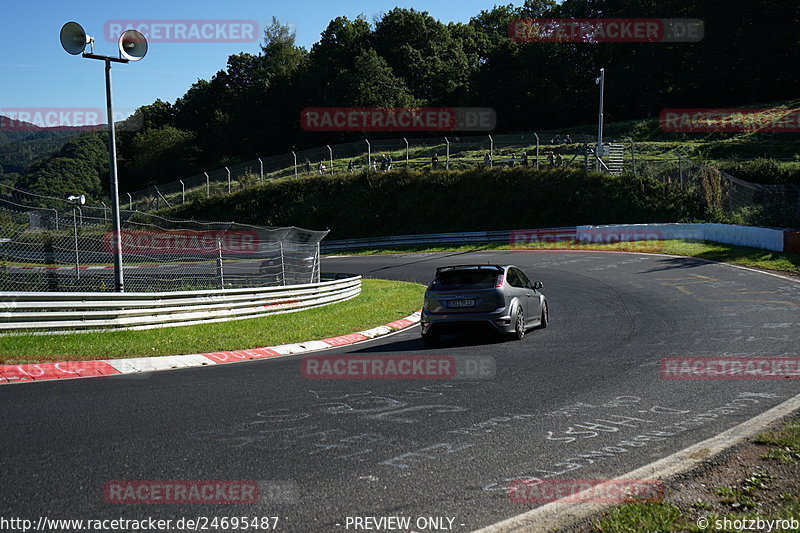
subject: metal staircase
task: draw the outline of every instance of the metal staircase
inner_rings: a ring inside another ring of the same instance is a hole
[[[622,173],[624,160],[624,145],[620,143],[603,143],[604,153],[600,156],[601,161],[600,170],[611,174],[618,175]],[[584,164],[587,171],[592,171],[596,169],[596,160],[595,156],[596,150],[594,146],[586,145],[585,150]]]

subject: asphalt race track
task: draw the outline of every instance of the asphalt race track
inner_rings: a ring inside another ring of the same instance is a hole
[[[661,376],[660,359],[684,356],[797,356],[800,343],[800,285],[779,277],[686,258],[591,252],[508,252],[417,254],[323,259],[323,271],[428,283],[437,266],[477,262],[519,265],[534,280],[542,281],[550,304],[550,328],[531,331],[522,342],[481,338],[449,339],[433,350],[422,345],[417,327],[383,339],[329,351],[325,354],[490,356],[495,359],[496,375],[488,380],[310,380],[301,376],[299,356],[130,376],[0,386],[0,425],[2,429],[0,507],[4,516],[88,519],[163,517],[279,516],[277,531],[346,531],[347,518],[371,516],[449,517],[454,531],[470,531],[529,510],[539,504],[510,502],[506,487],[515,479],[592,479],[618,476],[726,430],[800,393],[797,380],[667,380]],[[117,505],[104,502],[103,485],[112,480],[258,480],[265,489],[260,502],[252,505]]]

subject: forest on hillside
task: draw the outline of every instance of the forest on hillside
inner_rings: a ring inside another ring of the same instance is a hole
[[[227,64],[208,80],[199,79],[175,102],[156,101],[137,110],[143,129],[118,133],[121,190],[135,190],[257,156],[364,138],[364,134],[314,133],[300,129],[299,111],[307,107],[475,106],[495,108],[497,115],[497,133],[542,130],[593,122],[596,113],[598,68],[607,68],[606,121],[655,117],[663,107],[725,107],[796,98],[800,71],[800,4],[795,0],[776,0],[767,5],[741,0],[525,0],[523,5],[488,6],[466,23],[442,23],[425,12],[397,8],[373,19],[339,17],[331,21],[310,50],[298,46],[289,27],[274,19],[265,30],[260,54],[242,53],[229,56]],[[508,37],[508,23],[517,18],[618,18],[696,18],[705,21],[705,38],[699,43],[623,43],[515,42]],[[100,148],[106,139],[103,132],[92,132],[70,141],[59,152],[39,161],[9,182],[44,193],[76,188],[58,181],[77,180],[90,196],[102,195],[108,165]],[[95,158],[70,161],[72,157]]]

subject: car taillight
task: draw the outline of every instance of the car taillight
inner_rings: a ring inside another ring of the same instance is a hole
[[[499,288],[502,287],[504,280],[504,274],[499,274],[501,275],[498,275],[496,283],[495,288]]]

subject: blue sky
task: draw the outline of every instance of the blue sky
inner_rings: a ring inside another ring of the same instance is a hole
[[[298,44],[310,48],[330,21],[337,16],[355,17],[363,13],[369,20],[397,6],[426,11],[439,20],[465,22],[483,9],[491,9],[497,0],[299,0],[278,2],[265,0],[190,1],[186,0],[138,0],[134,2],[31,0],[4,0],[0,22],[0,43],[4,52],[0,58],[0,115],[4,108],[105,108],[103,62],[68,55],[60,46],[59,31],[64,23],[73,20],[81,24],[88,33],[96,38],[95,54],[117,55],[117,42],[109,42],[104,35],[105,22],[116,20],[254,20],[259,26],[259,37],[273,15],[296,30]],[[124,117],[139,106],[151,103],[158,98],[172,102],[183,94],[199,78],[207,79],[225,66],[228,55],[241,52],[259,52],[259,42],[240,43],[151,43],[147,56],[138,63],[114,64],[112,72],[115,107]]]

